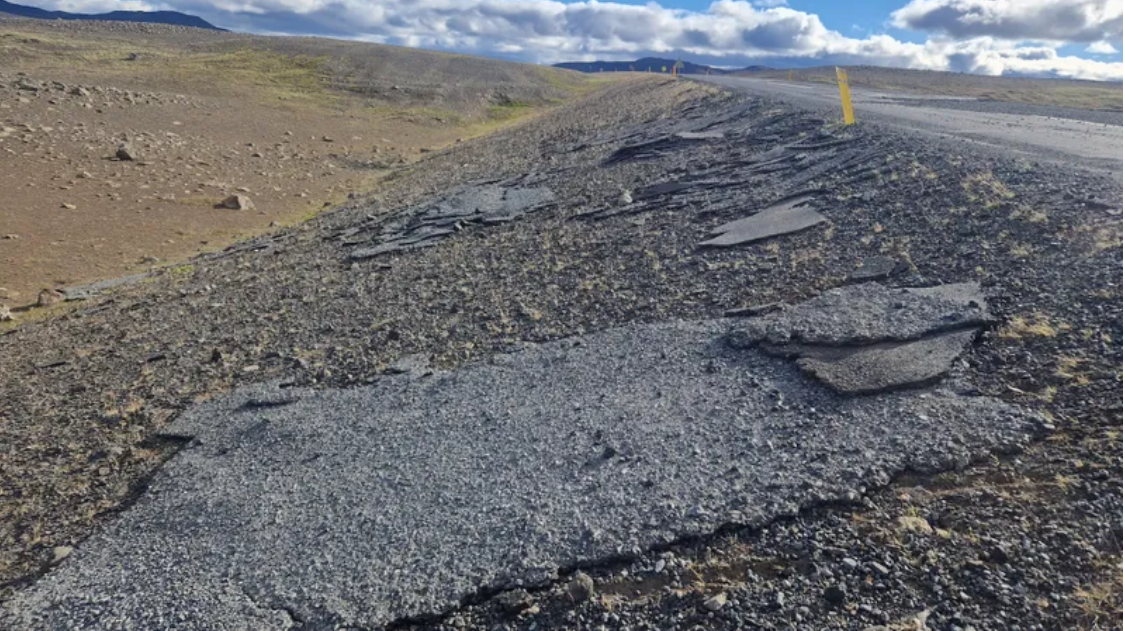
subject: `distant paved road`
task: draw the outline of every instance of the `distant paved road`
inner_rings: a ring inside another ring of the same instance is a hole
[[[1047,160],[1086,168],[1122,177],[1123,129],[1119,126],[1067,118],[1067,108],[1058,108],[1058,116],[972,111],[938,106],[949,98],[852,88],[853,104],[857,121],[874,121],[918,132],[968,140],[1000,149],[1007,153],[1031,160]],[[817,108],[839,108],[839,95],[835,85],[737,77],[707,76],[699,79],[756,95],[771,96]],[[926,101],[932,102],[935,106],[925,106]]]

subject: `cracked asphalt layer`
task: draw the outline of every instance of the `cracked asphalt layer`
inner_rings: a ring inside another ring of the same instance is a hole
[[[266,385],[243,389],[193,409],[166,429],[194,440],[159,472],[143,498],[110,528],[87,541],[72,560],[9,603],[15,624],[36,630],[161,628],[174,621],[177,629],[375,628],[403,619],[449,611],[477,592],[543,585],[564,569],[631,554],[731,525],[758,526],[815,504],[853,499],[906,470],[936,472],[964,465],[990,451],[1016,452],[1038,428],[1036,417],[993,398],[960,396],[948,390],[840,398],[799,373],[789,362],[725,343],[726,320],[632,326],[537,346],[449,372],[408,372],[353,389],[316,391]]]

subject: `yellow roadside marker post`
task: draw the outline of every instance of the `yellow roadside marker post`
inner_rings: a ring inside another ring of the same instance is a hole
[[[843,110],[844,120],[844,125],[852,125],[855,121],[851,100],[847,74],[845,70],[836,67],[836,72]]]
[[[792,76],[793,74],[791,70],[788,73],[788,79],[787,79],[790,83],[792,80]]]

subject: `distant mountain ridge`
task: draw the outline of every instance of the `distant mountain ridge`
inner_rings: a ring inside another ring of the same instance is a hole
[[[581,62],[566,62],[555,64],[555,67],[588,73],[607,72],[661,72],[670,73],[677,60],[663,58],[647,57],[632,61],[603,61]],[[726,69],[680,60],[681,65],[678,74],[710,74],[717,75],[749,71],[772,70],[765,66],[751,66],[739,69]]]
[[[555,64],[555,67],[589,73],[604,72],[626,72],[630,71],[643,72],[660,72],[671,73],[672,67],[676,64],[676,60],[650,57],[631,61],[604,61],[582,62],[567,62]],[[726,74],[726,70],[716,68],[687,61],[681,61],[682,65],[678,71],[679,74]]]
[[[215,26],[199,17],[174,11],[157,11],[153,12],[131,11],[116,11],[99,14],[91,14],[71,13],[60,11],[50,11],[0,0],[0,14],[7,14],[19,17],[50,20],[97,20],[165,24],[191,27],[222,31],[226,30]]]

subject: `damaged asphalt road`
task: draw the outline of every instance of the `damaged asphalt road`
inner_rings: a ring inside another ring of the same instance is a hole
[[[193,261],[195,268],[96,296],[64,317],[23,326],[0,338],[0,369],[18,377],[0,382],[0,413],[13,420],[0,478],[14,511],[0,514],[0,568],[13,578],[2,610],[25,626],[183,627],[207,614],[236,627],[382,625],[403,629],[686,628],[864,628],[931,611],[932,628],[1082,627],[1086,594],[1118,552],[1120,527],[1120,390],[1120,192],[1111,176],[1057,170],[860,125],[848,129],[777,101],[726,95],[694,82],[647,79],[621,85],[515,129],[436,153],[374,195],[296,227],[252,239]],[[760,239],[719,247],[701,246],[721,228],[803,198],[793,209],[819,213],[826,221]],[[1052,437],[1017,456],[971,464],[980,473],[888,478],[909,465],[927,471],[963,465],[971,455],[1015,447],[1038,424]],[[601,597],[576,603],[556,581],[528,598],[499,589],[568,575],[576,565],[591,574]],[[988,296],[935,302],[902,290],[968,283]],[[197,437],[164,467],[147,438],[169,432]],[[158,468],[152,488],[120,515],[92,518],[133,498],[129,488]],[[839,316],[850,292],[866,297],[857,319],[817,319],[817,311]],[[715,322],[724,313],[764,316]],[[716,577],[716,556],[733,568]],[[55,546],[75,548],[60,564]]]
[[[729,320],[632,326],[537,346],[447,373],[417,369],[353,389],[315,391],[266,385],[249,387],[192,410],[166,430],[194,440],[159,472],[144,496],[115,525],[88,540],[74,559],[16,598],[8,611],[21,627],[41,629],[177,628],[190,629],[378,628],[397,621],[446,612],[479,594],[544,584],[566,569],[624,557],[733,524],[757,526],[815,504],[853,499],[906,470],[936,472],[963,465],[987,452],[1018,450],[1039,427],[1035,416],[988,397],[962,396],[946,389],[853,397],[839,396],[800,374],[790,362],[726,342]]]
[[[1071,118],[1076,114],[1067,108],[1042,107],[1042,112],[1036,115],[1021,113],[1019,104],[988,102],[984,104],[1002,111],[972,111],[973,99],[955,100],[858,88],[852,88],[853,103],[858,118],[863,121],[874,121],[909,131],[980,143],[1031,159],[1048,160],[1069,166],[1080,165],[1120,178],[1122,170],[1122,136],[1120,112],[1094,113],[1117,119],[1115,125]],[[777,80],[727,76],[706,76],[698,79],[747,93],[787,100],[823,110],[839,110],[840,104],[836,86],[831,84],[790,82]],[[968,109],[952,109],[958,103]]]

